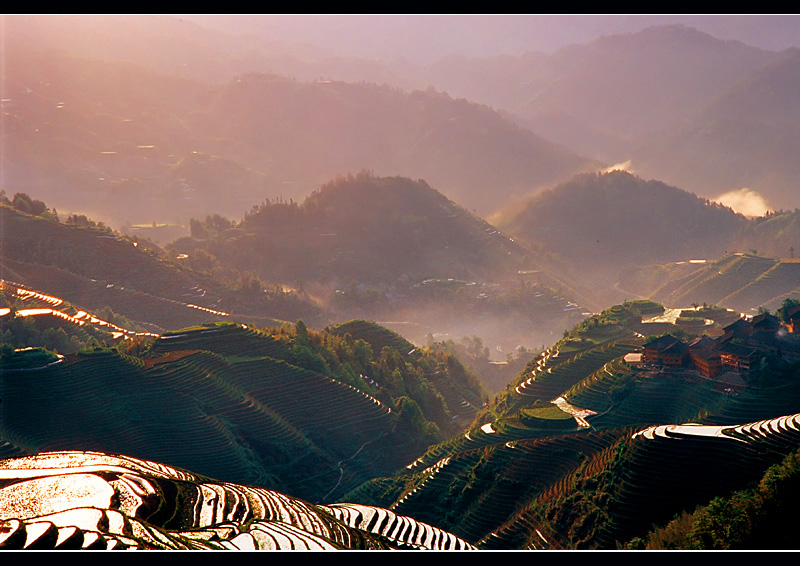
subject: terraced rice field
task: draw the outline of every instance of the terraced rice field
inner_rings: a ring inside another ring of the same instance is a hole
[[[275,475],[289,478],[295,491],[312,499],[330,492],[335,485],[343,492],[374,475],[367,454],[357,455],[361,447],[389,433],[392,422],[391,410],[376,399],[347,384],[270,357],[226,357],[207,350],[160,349],[162,356],[143,360],[110,351],[74,355],[46,367],[6,369],[0,382],[0,420],[3,424],[0,439],[10,444],[8,450],[44,451],[66,449],[99,450],[128,454],[197,470],[209,476],[245,484],[277,485]],[[237,346],[233,337],[238,334],[252,341],[261,338],[242,329],[224,328],[220,332],[231,332],[231,343],[219,342],[227,353],[264,353],[252,346]],[[273,348],[274,342],[264,341],[262,350]]]
[[[780,261],[744,286],[732,292],[721,299],[719,303],[742,311],[759,306],[764,306],[773,311],[780,306],[784,298],[800,294],[800,263],[789,261]]]
[[[27,308],[20,309],[16,312],[16,316],[26,317],[30,316],[41,317],[47,317],[57,319],[48,325],[56,328],[63,327],[70,330],[69,334],[74,334],[76,329],[80,330],[80,336],[86,336],[85,331],[91,329],[101,334],[110,333],[113,339],[126,338],[137,336],[157,336],[156,334],[145,332],[137,332],[131,329],[123,328],[94,316],[86,311],[74,309],[60,298],[42,293],[8,281],[0,281],[0,291],[10,296],[20,299]],[[10,309],[0,309],[0,317],[10,314]]]
[[[706,502],[716,494],[745,487],[759,478],[769,466],[779,462],[786,454],[797,449],[800,444],[800,415],[795,414],[742,425],[715,426],[694,424],[653,426],[632,434],[627,463],[617,502],[613,508],[613,520],[609,528],[620,541],[638,533],[637,517],[645,516],[654,517],[654,521],[666,521],[678,510]]]
[[[573,434],[546,438],[512,441],[482,449],[464,450],[441,461],[431,468],[416,473],[407,485],[414,485],[392,508],[396,511],[433,524],[447,524],[449,530],[482,548],[491,539],[499,546],[489,544],[486,548],[514,548],[504,545],[503,528],[518,511],[545,493],[565,493],[569,488],[568,478],[575,468],[589,456],[603,452],[625,435],[622,431],[597,434]],[[455,487],[466,481],[474,483],[460,495]],[[481,488],[474,486],[475,481],[479,483]]]
[[[681,281],[670,283],[671,288],[664,287],[653,295],[653,299],[659,302],[670,305],[698,303],[720,304],[724,298],[742,287],[746,282],[754,280],[773,267],[776,263],[774,259],[758,257],[740,254],[732,254],[711,264],[706,268],[697,271]],[[723,306],[737,307],[727,304]]]
[[[605,365],[612,360],[632,351],[633,347],[629,342],[615,342],[586,350],[558,364],[556,356],[544,356],[541,363],[534,369],[529,378],[518,385],[515,390],[517,395],[513,398],[513,406],[523,406],[537,399],[544,401],[551,401],[559,397],[573,386]],[[552,364],[553,359],[557,362]]]
[[[0,461],[0,479],[5,487],[0,488],[0,549],[56,550],[106,549],[222,550],[316,550],[414,548],[437,550],[459,550],[475,548],[463,540],[442,530],[384,509],[361,505],[344,504],[317,506],[275,491],[216,481],[180,469],[141,459],[87,452],[57,452]]]
[[[662,303],[672,305],[698,303],[715,304],[742,312],[751,312],[761,305],[773,310],[779,307],[784,298],[800,294],[800,264],[791,260],[759,257],[737,253],[725,257],[681,279],[669,282],[653,294],[653,299]]]
[[[215,320],[224,320],[230,316],[215,306],[219,299],[210,295],[200,298],[191,293],[186,297],[182,291],[191,291],[192,281],[178,275],[176,281],[174,273],[156,275],[150,271],[150,279],[139,274],[135,275],[136,281],[147,281],[149,291],[132,288],[118,281],[110,282],[101,277],[95,279],[79,276],[67,270],[50,265],[30,264],[0,257],[5,272],[27,284],[13,283],[13,285],[34,290],[47,289],[42,294],[54,295],[67,302],[80,305],[87,311],[98,310],[107,306],[133,320],[157,325],[159,333],[166,328],[178,328]],[[171,296],[160,296],[159,291]]]

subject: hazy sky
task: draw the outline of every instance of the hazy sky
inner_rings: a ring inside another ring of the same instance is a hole
[[[369,57],[404,57],[414,62],[425,63],[453,53],[475,56],[502,54],[521,54],[527,51],[550,51],[571,43],[584,43],[603,35],[637,31],[655,25],[679,23],[699,29],[721,39],[736,39],[764,49],[779,50],[792,46],[800,46],[800,15],[792,14],[721,15],[711,14],[337,14],[190,14],[181,16],[207,26],[234,32],[251,33],[277,39],[311,43],[343,55]]]

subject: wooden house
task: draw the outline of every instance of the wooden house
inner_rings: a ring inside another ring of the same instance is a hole
[[[749,337],[752,333],[753,330],[751,324],[742,318],[738,318],[735,322],[723,327],[723,334],[720,340],[722,342],[727,341],[733,338],[738,338],[743,339]]]
[[[707,377],[712,378],[717,376],[723,370],[723,365],[720,352],[709,349],[696,349],[690,351],[690,360],[700,373]]]
[[[662,363],[661,355],[663,351],[677,343],[682,343],[679,339],[669,334],[666,334],[647,343],[642,346],[642,358],[645,363]]]
[[[712,378],[718,375],[723,369],[720,353],[716,350],[717,344],[716,340],[704,335],[694,339],[688,343],[689,357],[692,364],[706,377]]]
[[[763,357],[763,353],[754,347],[742,344],[726,343],[720,347],[719,352],[722,364],[728,366],[732,367],[740,371],[747,371],[759,360]]]
[[[687,344],[679,340],[660,351],[659,360],[664,366],[671,367],[681,367],[685,365],[689,358],[689,349]]]
[[[767,333],[775,333],[781,328],[780,319],[776,316],[766,313],[762,313],[752,318],[750,323],[753,334],[764,332]]]

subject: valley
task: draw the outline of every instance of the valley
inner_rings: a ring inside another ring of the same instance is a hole
[[[248,15],[5,15],[0,20],[0,550],[357,550],[490,551],[796,550],[792,515],[800,502],[800,218],[796,181],[798,36],[791,16],[655,16],[543,15]],[[396,42],[406,42],[401,52],[378,56]]]

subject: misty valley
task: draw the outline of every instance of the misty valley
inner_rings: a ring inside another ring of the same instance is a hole
[[[191,550],[667,551],[672,550],[798,550],[792,521],[800,498],[800,204],[796,155],[800,148],[800,36],[797,16],[313,15],[5,15],[0,20],[0,549],[44,551],[94,549]]]

